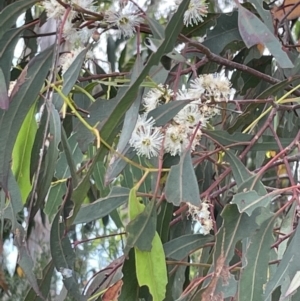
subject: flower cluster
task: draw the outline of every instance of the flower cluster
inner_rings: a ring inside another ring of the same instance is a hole
[[[90,13],[97,13],[98,7],[94,5],[95,0],[62,0],[59,2],[55,0],[45,0],[41,2],[49,18],[53,19],[63,26],[62,33],[63,38],[68,42],[70,52],[68,55],[64,55],[60,63],[63,73],[67,70],[69,66],[91,38],[95,39],[97,35],[99,39],[99,34],[96,28],[103,26],[117,30],[118,37],[132,37],[136,31],[135,27],[139,25],[142,19],[133,10],[128,1],[119,0],[119,10],[113,9],[107,10],[104,14],[98,13],[104,16],[103,21],[95,21],[92,23],[82,15]]]
[[[203,17],[207,16],[208,11],[208,7],[205,1],[206,0],[190,0],[190,2],[188,8],[184,14],[184,22],[185,26],[189,26],[189,25],[193,26],[194,24],[198,25],[198,23],[203,22]],[[176,0],[176,4],[179,5],[182,1],[183,0]]]
[[[190,146],[191,151],[194,151],[199,144],[202,134],[201,129],[205,127],[210,118],[221,112],[217,104],[220,100],[228,100],[231,90],[231,84],[228,79],[219,75],[207,74],[201,75],[190,83],[190,88],[184,91],[180,90],[176,94],[169,87],[160,84],[155,88],[151,89],[143,98],[143,104],[145,112],[144,115],[140,116],[129,143],[137,151],[138,155],[143,155],[149,158],[158,155],[160,149],[163,147],[164,153],[168,153],[173,156],[180,155],[183,150]],[[152,110],[163,104],[173,101],[179,101],[182,100],[188,100],[192,101],[176,114],[176,116],[163,128],[155,127],[155,120],[151,119],[147,120],[147,114]]]
[[[187,202],[189,210],[188,212],[192,219],[197,222],[197,226],[199,233],[205,235],[209,234],[213,227],[213,220],[211,219],[209,207],[209,203],[207,202],[202,202],[200,208],[193,205]]]

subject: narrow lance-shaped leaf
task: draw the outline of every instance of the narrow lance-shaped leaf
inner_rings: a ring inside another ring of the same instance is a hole
[[[238,187],[238,193],[234,197],[233,202],[237,204],[240,212],[245,212],[250,216],[254,210],[259,207],[267,207],[271,202],[271,198],[267,195],[267,191],[262,183],[257,177],[256,175],[252,175],[240,160],[234,155],[232,151],[228,150],[225,152],[231,168]]]
[[[62,212],[58,211],[54,220],[52,224],[50,235],[50,246],[52,258],[57,271],[60,272],[63,277],[63,282],[70,295],[77,301],[83,301],[87,299],[80,294],[77,281],[75,277],[74,269],[75,259],[75,254],[72,248],[69,238],[65,235],[64,230],[64,223],[60,222],[61,213]]]
[[[19,132],[13,149],[12,158],[12,169],[18,183],[21,192],[22,198],[23,203],[25,203],[32,186],[30,175],[30,164],[32,148],[34,143],[35,135],[37,131],[37,124],[35,119],[36,107],[34,104],[29,111],[25,119]]]
[[[6,80],[3,72],[1,66],[0,69],[0,109],[5,110],[7,110],[9,106],[9,100],[8,93],[6,85]]]
[[[103,217],[107,215],[115,209],[127,202],[129,193],[129,189],[127,188],[114,186],[108,196],[100,199],[96,201],[91,204],[83,206],[80,210],[73,224],[87,223],[93,220],[96,220]]]
[[[290,282],[294,278],[296,274],[300,269],[299,255],[300,241],[300,229],[299,225],[298,225],[294,234],[290,239],[290,241],[286,251],[283,256],[273,276],[265,286],[264,300],[268,300],[272,293],[278,286],[282,286],[281,287],[282,298],[285,295],[289,287],[287,286],[283,287],[286,278],[288,278]]]
[[[1,11],[0,16],[0,38],[1,38],[3,34],[15,24],[19,16],[28,8],[37,2],[36,0],[24,0],[22,1],[17,1],[7,6]]]
[[[260,229],[254,233],[251,237],[243,241],[243,267],[241,271],[238,292],[239,296],[238,300],[243,301],[255,301],[260,299],[263,293],[263,289],[264,283],[267,278],[270,252],[269,252],[271,245],[274,241],[273,230],[274,220],[274,215],[269,213],[269,211],[263,208],[260,215],[264,215],[265,221],[260,225]]]
[[[213,267],[210,272],[216,272],[214,277],[210,281],[204,293],[207,298],[209,294],[212,297],[218,294],[218,288],[223,286],[223,290],[231,289],[229,280],[232,278],[229,269],[229,264],[234,254],[236,243],[242,239],[249,237],[257,228],[255,220],[257,213],[249,217],[244,213],[240,214],[237,209],[236,205],[226,205],[221,215],[223,219],[223,223],[217,234],[213,257]],[[235,290],[233,286],[231,290],[235,295],[236,285],[235,283]]]
[[[29,110],[35,101],[38,94],[43,84],[52,61],[52,52],[53,48],[49,48],[35,57],[28,63],[25,74],[21,74],[20,78],[15,85],[20,85],[11,98],[10,108],[6,111],[0,110],[0,133],[1,131],[0,140],[0,185],[7,191],[7,178],[10,167],[10,161],[14,144],[21,126]]]
[[[172,203],[177,206],[179,206],[181,202],[188,202],[195,206],[200,206],[200,199],[198,185],[193,166],[190,151],[185,151],[181,156],[179,164],[172,166],[169,174],[167,179],[165,191],[167,201]]]
[[[242,37],[248,49],[254,45],[260,44],[265,45],[277,61],[278,64],[283,68],[293,68],[294,66],[287,54],[287,53],[282,50],[282,46],[278,40],[274,35],[262,21],[256,16],[248,10],[241,5],[239,5],[239,16],[238,20],[239,24],[239,30]]]
[[[163,248],[161,241],[157,232],[156,231],[154,237],[147,237],[148,241],[152,243],[152,247],[150,251],[142,251],[135,247],[135,256],[136,272],[138,283],[140,287],[144,285],[148,286],[150,292],[153,298],[153,301],[160,301],[164,299],[166,290],[167,278],[167,272],[165,264],[165,256]],[[144,211],[145,206],[141,204],[136,196],[136,191],[134,187],[130,192],[129,197],[129,217],[132,222],[139,217]]]
[[[213,241],[213,236],[209,235],[204,236],[201,234],[190,234],[188,235],[184,235],[172,240],[171,240],[163,245],[166,256],[166,257],[171,258],[177,260],[182,260],[192,252],[197,250],[204,246],[207,243]]]

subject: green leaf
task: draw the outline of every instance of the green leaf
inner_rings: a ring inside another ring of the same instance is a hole
[[[8,189],[9,193],[8,202],[5,207],[2,213],[2,215],[4,219],[8,219],[11,221],[12,225],[12,230],[13,228],[14,230],[17,225],[17,220],[18,214],[23,208],[22,200],[20,190],[17,183],[15,178],[11,171],[9,172],[8,183]]]
[[[122,256],[114,260],[107,266],[95,274],[91,281],[89,281],[87,289],[86,288],[84,296],[91,297],[87,300],[97,299],[94,297],[99,293],[110,287],[118,281],[122,279],[123,275],[122,274],[122,268],[124,260],[124,256]],[[110,271],[109,273],[107,272]]]
[[[243,241],[243,258],[242,256],[243,266],[241,272],[238,291],[238,300],[243,301],[255,301],[260,300],[263,293],[263,288],[267,277],[270,258],[270,248],[272,243],[274,243],[273,228],[275,219],[273,214],[264,208],[261,212],[264,216],[265,221],[260,225],[260,229],[254,233],[254,235]]]
[[[38,284],[40,288],[41,293],[47,298],[49,294],[52,276],[53,276],[54,269],[54,265],[52,259],[46,266],[43,270],[43,272],[42,279],[38,279]],[[43,299],[39,297],[33,289],[34,288],[30,288],[24,300],[25,301],[42,301]]]
[[[36,0],[24,0],[22,1],[17,1],[7,6],[1,11],[0,16],[0,38],[1,38],[3,34],[7,32],[16,22],[18,18],[26,9],[30,7],[38,1]]]
[[[155,120],[155,126],[164,126],[168,122],[182,109],[193,100],[186,99],[188,100],[184,100],[172,101],[166,104],[159,106],[153,110],[148,113],[148,118],[153,117]]]
[[[185,151],[181,156],[179,164],[172,166],[167,179],[166,184],[165,193],[167,201],[172,203],[176,206],[179,206],[181,202],[188,202],[195,206],[199,206],[201,201],[200,199],[198,185],[193,166],[190,151]]]
[[[0,109],[5,110],[7,110],[9,107],[9,100],[8,93],[6,85],[6,80],[3,72],[1,66],[0,69]]]
[[[156,232],[152,244],[152,248],[150,252],[145,251],[141,251],[135,247],[135,254],[136,272],[138,283],[140,287],[144,285],[148,286],[150,292],[153,298],[153,301],[161,301],[164,299],[166,291],[166,285],[168,281],[167,272],[165,262],[165,256],[162,244],[160,238]]]
[[[103,162],[97,162],[97,163],[94,169],[93,176],[96,185],[98,190],[100,191],[100,195],[103,199],[105,197],[109,194],[110,190],[110,187],[105,185],[104,180],[106,169]]]
[[[223,223],[217,234],[215,248],[213,258],[215,271],[221,269],[225,273],[234,254],[235,248],[237,242],[250,236],[258,227],[255,220],[258,213],[257,211],[250,217],[244,213],[240,214],[237,209],[236,205],[226,205],[221,215],[223,219]]]
[[[50,222],[52,222],[53,218],[54,217],[63,201],[63,197],[65,194],[67,190],[66,184],[64,183],[59,183],[50,187],[48,196],[47,197],[47,201],[45,206],[44,211],[47,215]]]
[[[37,129],[37,124],[35,120],[36,107],[34,104],[29,111],[20,129],[13,149],[12,158],[12,170],[15,176],[19,186],[21,193],[23,203],[25,203],[32,186],[30,174],[30,166],[31,154]]]
[[[71,159],[72,161],[72,166],[76,167],[76,165],[82,162],[83,156],[83,155],[79,148],[75,135],[71,135],[68,139],[67,141],[68,147],[67,149],[71,151],[68,155],[70,160]],[[70,177],[71,175],[70,168],[68,163],[67,156],[67,155],[65,151],[61,153],[60,154],[60,155],[56,165],[55,176],[58,179],[66,179]]]
[[[18,263],[26,276],[26,278],[37,295],[41,297],[44,301],[46,300],[42,294],[39,288],[36,277],[33,270],[34,266],[33,260],[32,259],[28,252],[28,250],[25,243],[24,244],[25,236],[25,232],[21,225],[18,225],[15,230],[14,244],[17,248],[18,249],[19,259]]]
[[[231,14],[221,14],[216,20],[217,24],[211,31],[208,27],[207,32],[207,37],[203,43],[207,47],[213,52],[217,54],[221,53],[226,46],[230,43],[234,41],[238,41],[242,40],[238,27],[238,12],[234,12]]]
[[[165,254],[167,258],[171,258],[177,260],[181,260],[188,256],[188,255],[201,248],[207,243],[213,241],[214,237],[210,235],[206,235],[206,236],[199,234],[192,234],[188,235],[184,235],[174,239],[164,244],[164,248]]]
[[[245,146],[243,145],[232,146],[231,149],[236,150],[243,150],[248,143],[253,139],[254,135],[245,134],[237,132],[231,135],[225,131],[219,130],[214,131],[202,129],[202,131],[217,141],[224,146],[245,142]],[[253,151],[264,151],[275,150],[275,151],[279,150],[278,145],[272,136],[262,135],[262,141],[257,142],[251,149]],[[293,140],[292,138],[280,138],[281,144],[285,147],[289,145]]]
[[[53,262],[57,270],[62,274],[63,278],[63,282],[70,295],[76,300],[82,301],[86,299],[80,294],[79,289],[78,283],[74,275],[75,254],[68,237],[64,232],[64,223],[60,222],[61,213],[59,210],[56,215],[52,224],[50,235],[50,248]]]
[[[23,30],[24,30],[24,26],[20,28],[15,28],[7,31],[5,32],[0,40],[0,66],[2,69],[5,79],[6,80],[2,83],[5,83],[7,88],[9,87],[10,79],[10,75],[12,66],[12,62],[14,55],[14,50],[18,41],[19,41],[19,37]]]
[[[157,224],[156,228],[162,242],[163,243],[167,242],[169,238],[169,229],[170,231],[169,225],[172,219],[173,215],[173,208],[174,208],[173,204],[167,202],[163,202],[160,207],[159,210],[159,212],[157,218]]]
[[[67,136],[64,128],[62,126],[61,129],[61,141],[64,152],[68,165],[68,166],[72,180],[72,184],[73,186],[77,186],[78,185],[78,181],[77,168],[76,164],[80,163],[82,162],[77,160],[79,157],[82,158],[82,154],[79,149],[77,150],[78,145],[76,143],[75,147],[73,144],[73,150],[72,150],[67,138]],[[73,153],[76,153],[76,162],[73,157]]]
[[[296,230],[294,234],[290,239],[290,241],[286,251],[275,272],[273,276],[265,286],[264,300],[268,300],[268,299],[278,286],[281,286],[281,297],[285,296],[289,286],[290,285],[283,287],[284,281],[287,277],[291,281],[295,277],[296,273],[300,270],[299,253],[300,243],[300,228],[298,224]]]
[[[61,124],[60,117],[57,111],[51,103],[48,114],[50,114],[50,122],[49,137],[52,137],[49,141],[49,145],[44,156],[43,169],[39,175],[37,187],[37,199],[36,203],[32,208],[31,213],[32,218],[43,203],[48,193],[54,174],[56,166],[53,162],[57,162],[58,155],[59,153],[58,146],[61,141]]]
[[[227,157],[235,179],[238,187],[238,193],[234,197],[233,203],[237,204],[240,212],[246,212],[249,216],[258,207],[265,207],[271,204],[271,197],[267,196],[267,192],[264,186],[261,182],[256,175],[252,175],[240,160],[229,150],[225,152]]]
[[[253,3],[255,5],[256,9],[260,16],[262,20],[266,25],[270,31],[273,31],[274,29],[273,19],[271,14],[270,10],[266,10],[263,8],[263,4],[261,1],[257,0],[250,0],[249,2]]]
[[[122,301],[135,300],[137,299],[139,289],[137,280],[136,275],[136,273],[131,272],[136,270],[135,265],[135,256],[134,249],[131,249],[127,257],[124,262],[122,270],[123,276],[123,285],[122,287],[120,296],[118,297],[118,301]]]
[[[107,215],[115,209],[124,204],[128,200],[129,192],[128,188],[114,186],[112,189],[110,194],[106,197],[98,200],[91,204],[82,206],[75,220],[74,219],[74,224],[85,223],[101,218]]]
[[[126,228],[127,236],[127,243],[124,252],[126,255],[132,247],[136,247],[141,251],[150,251],[152,247],[152,241],[156,231],[156,216],[155,203],[152,201],[145,206],[140,202],[136,195],[136,188],[131,188],[129,195],[129,215],[130,221]]]
[[[238,193],[234,195],[232,202],[233,204],[237,204],[238,208],[239,208],[239,212],[243,213],[244,212],[248,214],[250,216],[254,210],[258,207],[268,207],[271,203],[271,199],[270,197],[265,195],[263,196],[258,195],[256,191],[252,190],[251,191],[243,192]]]
[[[256,16],[248,10],[239,5],[239,11],[238,18],[239,30],[242,37],[247,47],[250,48],[255,45],[261,44],[268,48],[268,49],[277,61],[281,68],[293,68],[294,66],[287,54],[287,53],[282,50],[282,46],[278,40],[266,25]]]
[[[118,152],[125,156],[129,148],[128,142],[130,139],[138,118],[139,112],[140,107],[142,99],[142,89],[128,110],[125,115],[123,125],[117,147]],[[127,164],[118,154],[114,154],[111,159],[105,177],[105,182],[109,183],[120,174],[123,169]],[[139,56],[136,61],[131,74],[131,78],[134,79],[138,77],[142,63]]]
[[[1,131],[0,140],[0,185],[7,191],[7,179],[10,166],[10,161],[14,144],[22,124],[29,110],[32,106],[43,84],[52,61],[52,48],[49,48],[32,59],[25,68],[18,79],[16,86],[12,93],[10,106],[7,111],[0,110],[0,133]]]

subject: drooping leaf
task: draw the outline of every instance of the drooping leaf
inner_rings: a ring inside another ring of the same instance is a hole
[[[278,40],[266,25],[256,16],[248,10],[241,5],[239,5],[239,13],[238,17],[239,29],[241,35],[248,49],[254,45],[260,44],[265,45],[277,61],[278,64],[283,68],[293,68],[293,64],[289,58],[286,52],[283,51],[280,43]]]
[[[262,20],[266,25],[270,31],[273,31],[274,27],[271,13],[270,11],[263,8],[263,5],[261,1],[255,0],[250,0],[250,2],[254,4]]]
[[[270,252],[269,251],[272,243],[274,243],[273,231],[274,221],[274,215],[265,209],[262,208],[261,215],[264,215],[264,222],[260,225],[260,229],[254,233],[251,237],[243,241],[243,266],[241,273],[238,290],[239,300],[244,301],[255,301],[260,299],[263,293],[263,289],[264,283],[267,278]]]
[[[117,147],[117,151],[123,155],[125,155],[129,148],[128,144],[137,121],[142,98],[142,91],[140,91],[135,100],[125,115],[123,125]],[[117,177],[122,170],[120,167],[120,164],[123,168],[127,165],[123,160],[118,154],[114,154],[111,159],[107,172],[105,176],[105,182],[110,183],[113,179]],[[133,80],[138,77],[141,71],[140,71],[142,63],[139,56],[138,57],[133,68],[131,76]]]
[[[256,176],[251,174],[241,161],[229,150],[225,152],[228,160],[238,187],[238,193],[234,197],[234,201],[238,206],[240,212],[246,212],[249,216],[258,207],[265,207],[271,204],[271,197],[267,196],[267,192],[264,186],[260,180]]]
[[[28,69],[24,70],[24,73],[20,75],[20,80],[17,81],[16,85],[20,85],[11,98],[10,108],[6,111],[0,110],[0,133],[1,131],[0,140],[0,185],[7,191],[7,178],[10,165],[10,159],[15,141],[20,128],[29,110],[32,106],[43,84],[52,60],[52,48],[49,48],[32,59],[28,64]]]
[[[289,287],[289,286],[283,287],[284,282],[288,277],[289,284],[300,269],[300,264],[298,258],[298,252],[300,245],[300,229],[299,225],[298,225],[294,234],[291,238],[288,246],[273,276],[265,286],[264,297],[263,301],[268,299],[278,286],[281,286],[281,296],[284,297]]]
[[[6,80],[2,83],[6,85],[7,89],[9,87],[11,68],[12,60],[14,56],[14,50],[19,39],[20,34],[21,34],[24,29],[24,25],[23,27],[17,28],[12,29],[5,32],[0,40],[0,66],[2,69],[5,79]]]
[[[213,241],[213,236],[209,235],[204,236],[201,234],[190,234],[188,235],[184,235],[169,241],[168,242],[164,244],[164,248],[165,254],[167,258],[171,258],[177,260],[181,260],[193,252],[199,249],[205,245],[207,243]]]
[[[107,197],[100,199],[95,202],[91,204],[82,206],[73,224],[87,223],[93,220],[96,220],[105,216],[123,204],[128,200],[129,192],[128,188],[114,186],[110,193]]]
[[[172,166],[167,179],[165,191],[167,201],[172,203],[177,206],[179,206],[181,202],[188,202],[195,206],[200,206],[200,199],[198,186],[192,162],[191,155],[189,151],[185,151],[181,156],[179,164]]]
[[[166,104],[164,104],[149,112],[148,114],[149,118],[152,117],[155,119],[155,126],[164,126],[168,122],[182,109],[188,104],[192,101],[188,99],[184,100],[172,101]]]
[[[63,197],[65,194],[67,190],[66,183],[62,182],[64,183],[57,183],[57,184],[50,187],[49,192],[47,197],[47,201],[45,206],[44,211],[47,215],[50,222],[52,222],[53,218],[56,214],[59,208],[63,201]]]
[[[224,146],[245,142],[245,146],[246,145],[253,139],[253,135],[240,133],[240,132],[233,133],[232,135],[225,131],[219,130],[214,131],[203,129],[202,131],[210,136],[215,139]],[[262,141],[257,142],[250,150],[257,151],[267,151],[271,149],[274,150],[278,150],[278,145],[275,140],[273,136],[262,135]],[[292,141],[292,138],[281,138],[280,140],[282,145],[285,147],[289,145]],[[237,150],[244,150],[244,145],[233,145],[230,149]]]
[[[5,110],[7,110],[9,106],[9,100],[8,93],[6,85],[6,80],[4,74],[2,70],[1,65],[0,66],[0,109]]]
[[[87,299],[80,294],[77,281],[75,277],[74,267],[75,261],[75,254],[70,242],[69,238],[65,235],[64,230],[64,224],[60,220],[61,213],[62,212],[58,211],[53,221],[50,234],[50,248],[53,261],[57,271],[61,273],[63,277],[63,282],[68,292],[74,299],[78,301],[83,301]]]
[[[254,210],[258,207],[269,207],[269,206],[271,202],[271,198],[267,195],[261,196],[254,190],[249,190],[251,191],[242,192],[235,194],[233,198],[232,203],[237,205],[239,209],[239,212],[243,213],[244,212],[248,214],[249,215],[251,215]]]
[[[98,190],[100,191],[100,195],[103,199],[105,197],[109,194],[110,190],[110,187],[107,185],[105,185],[104,179],[106,171],[106,169],[103,163],[103,162],[98,161],[96,165],[93,172],[93,177]]]
[[[205,290],[204,295],[208,296],[207,294],[214,296],[218,293],[218,285],[223,286],[222,292],[228,289],[234,294],[235,294],[237,283],[230,285],[230,283],[232,276],[229,272],[229,264],[233,256],[237,242],[250,236],[257,229],[256,218],[258,213],[257,211],[250,217],[243,213],[242,214],[238,212],[236,205],[226,205],[222,212],[223,223],[216,236],[216,242],[213,257],[213,267],[212,271],[218,271],[218,274],[222,276],[215,279],[211,279],[210,283]]]
[[[21,193],[23,203],[25,203],[32,186],[30,175],[30,165],[31,153],[34,142],[35,135],[37,131],[37,124],[35,120],[36,107],[34,104],[29,111],[23,123],[19,132],[13,149],[12,158],[12,169],[18,183]]]
[[[166,285],[168,281],[167,272],[165,264],[165,256],[162,244],[160,238],[156,232],[154,238],[152,242],[152,248],[150,252],[145,251],[141,251],[137,248],[135,248],[135,254],[136,272],[138,283],[140,287],[144,285],[148,286],[150,292],[153,298],[153,301],[160,301],[164,299],[166,290]]]
[[[61,140],[61,124],[60,117],[57,111],[52,104],[49,107],[49,113],[47,110],[47,114],[50,114],[49,119],[49,130],[48,137],[50,137],[48,142],[49,144],[47,148],[45,148],[45,152],[42,163],[42,168],[38,178],[36,190],[34,193],[36,193],[37,197],[35,200],[34,204],[31,204],[31,208],[29,220],[33,219],[37,211],[40,209],[44,202],[48,193],[54,174],[56,166],[53,162],[56,162],[59,154],[58,146]]]
[[[25,242],[25,232],[21,225],[19,225],[15,228],[14,232],[15,236],[14,237],[14,245],[17,247],[19,255],[19,260],[18,264],[22,269],[25,275],[31,286],[37,295],[44,301],[46,300],[39,288],[36,277],[33,270],[34,266],[33,260],[32,259],[28,251],[28,249]]]
[[[92,280],[86,288],[84,294],[86,296],[92,299],[95,296],[99,293],[110,287],[121,280],[123,275],[122,274],[122,269],[124,260],[124,256],[122,256],[112,261],[109,265],[105,267],[97,273],[95,275]]]
[[[40,290],[43,295],[46,299],[48,297],[50,289],[51,281],[53,275],[54,269],[54,265],[52,259],[46,266],[43,270],[43,272],[42,279],[37,279]],[[28,292],[24,300],[25,301],[42,301],[42,298],[37,295],[35,291],[34,291],[32,287]]]
[[[18,224],[17,220],[18,214],[23,208],[22,200],[20,190],[17,183],[15,178],[12,172],[10,170],[8,180],[8,190],[9,192],[8,203],[5,207],[3,211],[2,215],[4,219],[8,219],[11,221],[12,225],[12,229],[14,229]]]
[[[7,6],[1,11],[0,16],[0,38],[1,38],[3,34],[7,32],[16,22],[18,17],[28,8],[30,7],[38,1],[34,0],[24,0],[22,1],[17,1]]]
[[[211,31],[208,27],[207,32],[207,37],[203,43],[207,47],[214,53],[218,54],[222,52],[225,47],[230,43],[234,41],[236,42],[242,40],[238,27],[238,12],[234,12],[231,14],[221,14],[216,20],[216,25]]]
[[[70,167],[69,162],[68,164],[67,156],[66,152],[65,151],[61,153],[58,160],[55,172],[55,177],[60,180],[68,178],[71,176]],[[78,143],[76,140],[76,136],[75,135],[71,135],[67,140],[68,148],[66,148],[70,150],[70,154],[67,155],[72,159],[72,166],[76,166],[77,164],[81,163],[83,156],[83,155],[79,148]]]
[[[127,238],[127,243],[124,252],[126,255],[133,246],[141,251],[150,251],[152,248],[152,241],[156,231],[156,213],[154,203],[153,201],[145,206],[139,202],[139,200],[136,195],[136,188],[131,188],[129,195],[129,211],[130,223],[126,226]]]

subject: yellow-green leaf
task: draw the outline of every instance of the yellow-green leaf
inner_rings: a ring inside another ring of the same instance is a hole
[[[29,111],[23,123],[19,132],[13,149],[12,158],[12,169],[20,189],[22,200],[24,204],[32,186],[30,179],[30,169],[31,153],[37,129],[37,124],[35,120],[35,111],[36,107],[34,104]]]
[[[160,301],[164,300],[166,291],[167,280],[167,273],[165,261],[165,256],[163,246],[161,242],[160,237],[156,231],[152,244],[152,248],[150,252],[141,251],[135,247],[135,252],[136,272],[138,283],[140,287],[144,285],[148,286],[150,292],[153,298],[153,301]]]
[[[143,212],[145,207],[144,204],[140,203],[136,195],[136,191],[137,192],[135,188],[133,188],[130,190],[129,197],[129,205],[128,203],[129,209],[129,217],[131,221],[136,218],[136,216]]]

